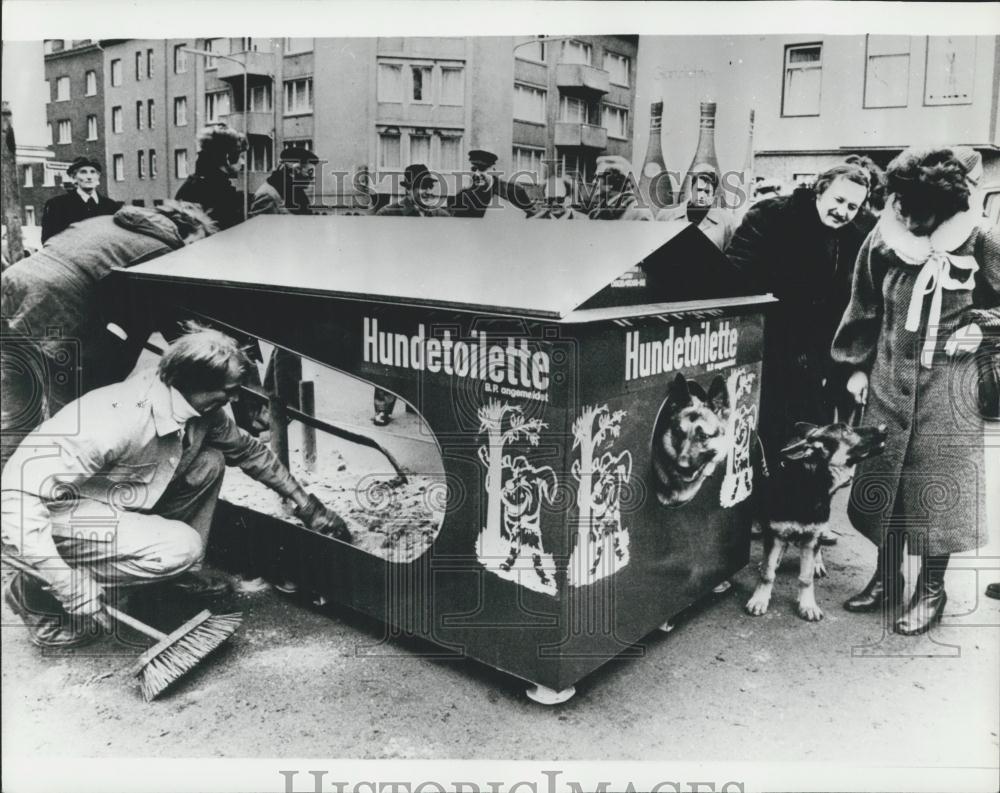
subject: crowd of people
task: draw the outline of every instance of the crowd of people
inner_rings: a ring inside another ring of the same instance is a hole
[[[972,149],[904,150],[883,173],[870,159],[853,156],[821,173],[811,186],[764,198],[741,212],[720,207],[718,173],[691,173],[684,203],[659,209],[642,202],[627,159],[599,157],[591,188],[582,199],[570,179],[550,177],[541,200],[495,173],[496,155],[480,148],[469,152],[471,185],[442,202],[435,175],[421,162],[405,167],[401,198],[373,212],[381,216],[482,218],[498,204],[538,220],[640,220],[695,224],[759,293],[771,293],[780,300],[768,319],[760,413],[761,471],[780,464],[778,453],[799,422],[864,421],[890,426],[887,452],[863,464],[855,481],[848,517],[878,548],[876,571],[869,585],[844,605],[849,611],[874,611],[891,604],[898,633],[921,634],[939,620],[945,603],[943,577],[950,555],[983,545],[982,416],[951,411],[954,384],[976,382],[966,371],[991,347],[990,333],[1000,326],[1000,231],[985,225],[976,191],[983,161]],[[45,587],[19,574],[4,591],[8,603],[30,628],[31,640],[42,647],[67,647],[87,641],[104,621],[101,603],[120,587],[165,580],[191,592],[213,595],[224,588],[201,564],[225,465],[235,465],[290,500],[304,523],[348,542],[351,535],[342,519],[307,493],[256,435],[267,422],[237,401],[240,385],[259,376],[260,349],[251,338],[235,338],[207,328],[166,331],[170,344],[157,367],[129,378],[147,335],[119,330],[113,302],[100,299],[104,277],[263,214],[313,214],[308,194],[320,158],[304,147],[285,149],[277,167],[248,203],[234,184],[247,140],[223,124],[202,131],[196,167],[174,198],[152,208],[122,207],[96,193],[101,164],[80,158],[71,169],[77,187],[46,206],[44,248],[3,272],[3,539],[29,561],[44,565]],[[96,513],[114,502],[115,472],[148,470],[142,497],[122,506],[113,532],[101,538],[78,535],[67,515]],[[264,386],[293,404],[302,364],[296,355],[278,350],[268,363]],[[923,489],[932,478],[954,484],[957,502],[928,522]],[[924,560],[912,601],[902,605],[901,543]],[[372,421],[381,427],[391,421],[396,398],[377,388]],[[869,509],[873,485],[886,492],[887,508]],[[54,376],[68,345],[76,345],[69,366]],[[963,445],[942,451],[939,439],[961,436]]]

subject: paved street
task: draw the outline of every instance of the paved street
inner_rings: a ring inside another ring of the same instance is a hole
[[[839,521],[840,544],[827,555],[831,576],[818,587],[826,619],[815,625],[799,620],[793,610],[797,561],[792,553],[784,563],[770,613],[751,619],[741,610],[754,582],[750,567],[736,577],[734,590],[687,616],[670,635],[649,635],[639,659],[612,662],[579,683],[577,696],[560,707],[544,708],[525,699],[522,682],[473,661],[422,658],[433,647],[417,640],[382,642],[383,625],[336,607],[313,608],[270,591],[241,595],[236,605],[247,614],[244,628],[213,662],[204,664],[163,701],[143,704],[129,671],[134,652],[111,641],[62,657],[44,658],[22,638],[6,605],[3,611],[3,712],[5,756],[62,755],[70,745],[78,756],[451,758],[708,760],[852,762],[857,764],[987,766],[996,764],[1000,604],[980,597],[989,577],[955,568],[948,576],[949,605],[945,624],[929,638],[883,637],[878,616],[849,616],[838,603],[865,582],[872,555],[867,543]]]

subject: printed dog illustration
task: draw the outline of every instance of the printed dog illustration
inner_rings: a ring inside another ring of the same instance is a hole
[[[794,543],[800,550],[798,614],[804,619],[816,622],[824,617],[815,599],[814,578],[827,575],[822,563],[819,541],[821,534],[829,520],[831,500],[836,491],[850,483],[857,463],[884,450],[887,433],[887,426],[854,428],[842,422],[821,427],[805,423],[796,425],[797,437],[780,451],[780,468],[772,474],[767,489],[767,516],[763,522],[764,559],[762,563],[760,581],[745,608],[751,615],[760,616],[767,612],[777,568],[787,545]]]
[[[589,572],[592,576],[598,569],[607,539],[611,539],[611,547],[618,561],[623,564],[628,560],[627,533],[623,544],[622,539],[621,500],[623,483],[630,481],[632,462],[631,455],[627,450],[616,456],[607,451],[600,459],[598,467],[601,475],[594,481],[591,499],[591,520],[589,538],[595,550],[594,559]]]
[[[693,499],[703,483],[715,470],[718,463],[726,458],[731,440],[727,435],[730,401],[726,382],[720,375],[714,379],[707,394],[697,382],[678,374],[668,387],[667,396],[654,425],[652,457],[657,498],[662,505],[671,507],[683,505]]]
[[[501,570],[510,571],[514,566],[524,547],[531,549],[533,567],[542,583],[548,586],[554,585],[554,569],[543,560],[540,521],[542,502],[552,503],[558,483],[553,469],[547,466],[535,467],[523,456],[518,456],[510,460],[505,460],[505,467],[511,471],[501,490],[500,497],[502,508],[501,536],[510,543],[509,556],[499,566]],[[552,559],[546,554],[546,560]]]

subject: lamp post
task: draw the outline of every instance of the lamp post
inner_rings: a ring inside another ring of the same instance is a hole
[[[246,60],[240,60],[230,56],[192,48],[182,48],[182,51],[206,58],[219,58],[233,62],[240,66],[243,72],[243,83],[242,90],[243,96],[244,136],[249,144],[248,80],[248,72]],[[249,189],[249,172],[248,163],[244,162],[243,191],[244,195],[243,210],[244,220],[246,220],[248,212]]]

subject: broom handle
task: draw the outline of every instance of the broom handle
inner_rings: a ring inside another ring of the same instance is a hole
[[[128,626],[154,640],[161,641],[167,638],[167,634],[161,632],[121,611],[105,604],[104,610],[117,622]],[[44,577],[31,565],[23,560],[5,553],[0,556],[3,563],[27,575],[44,584],[48,583]]]

